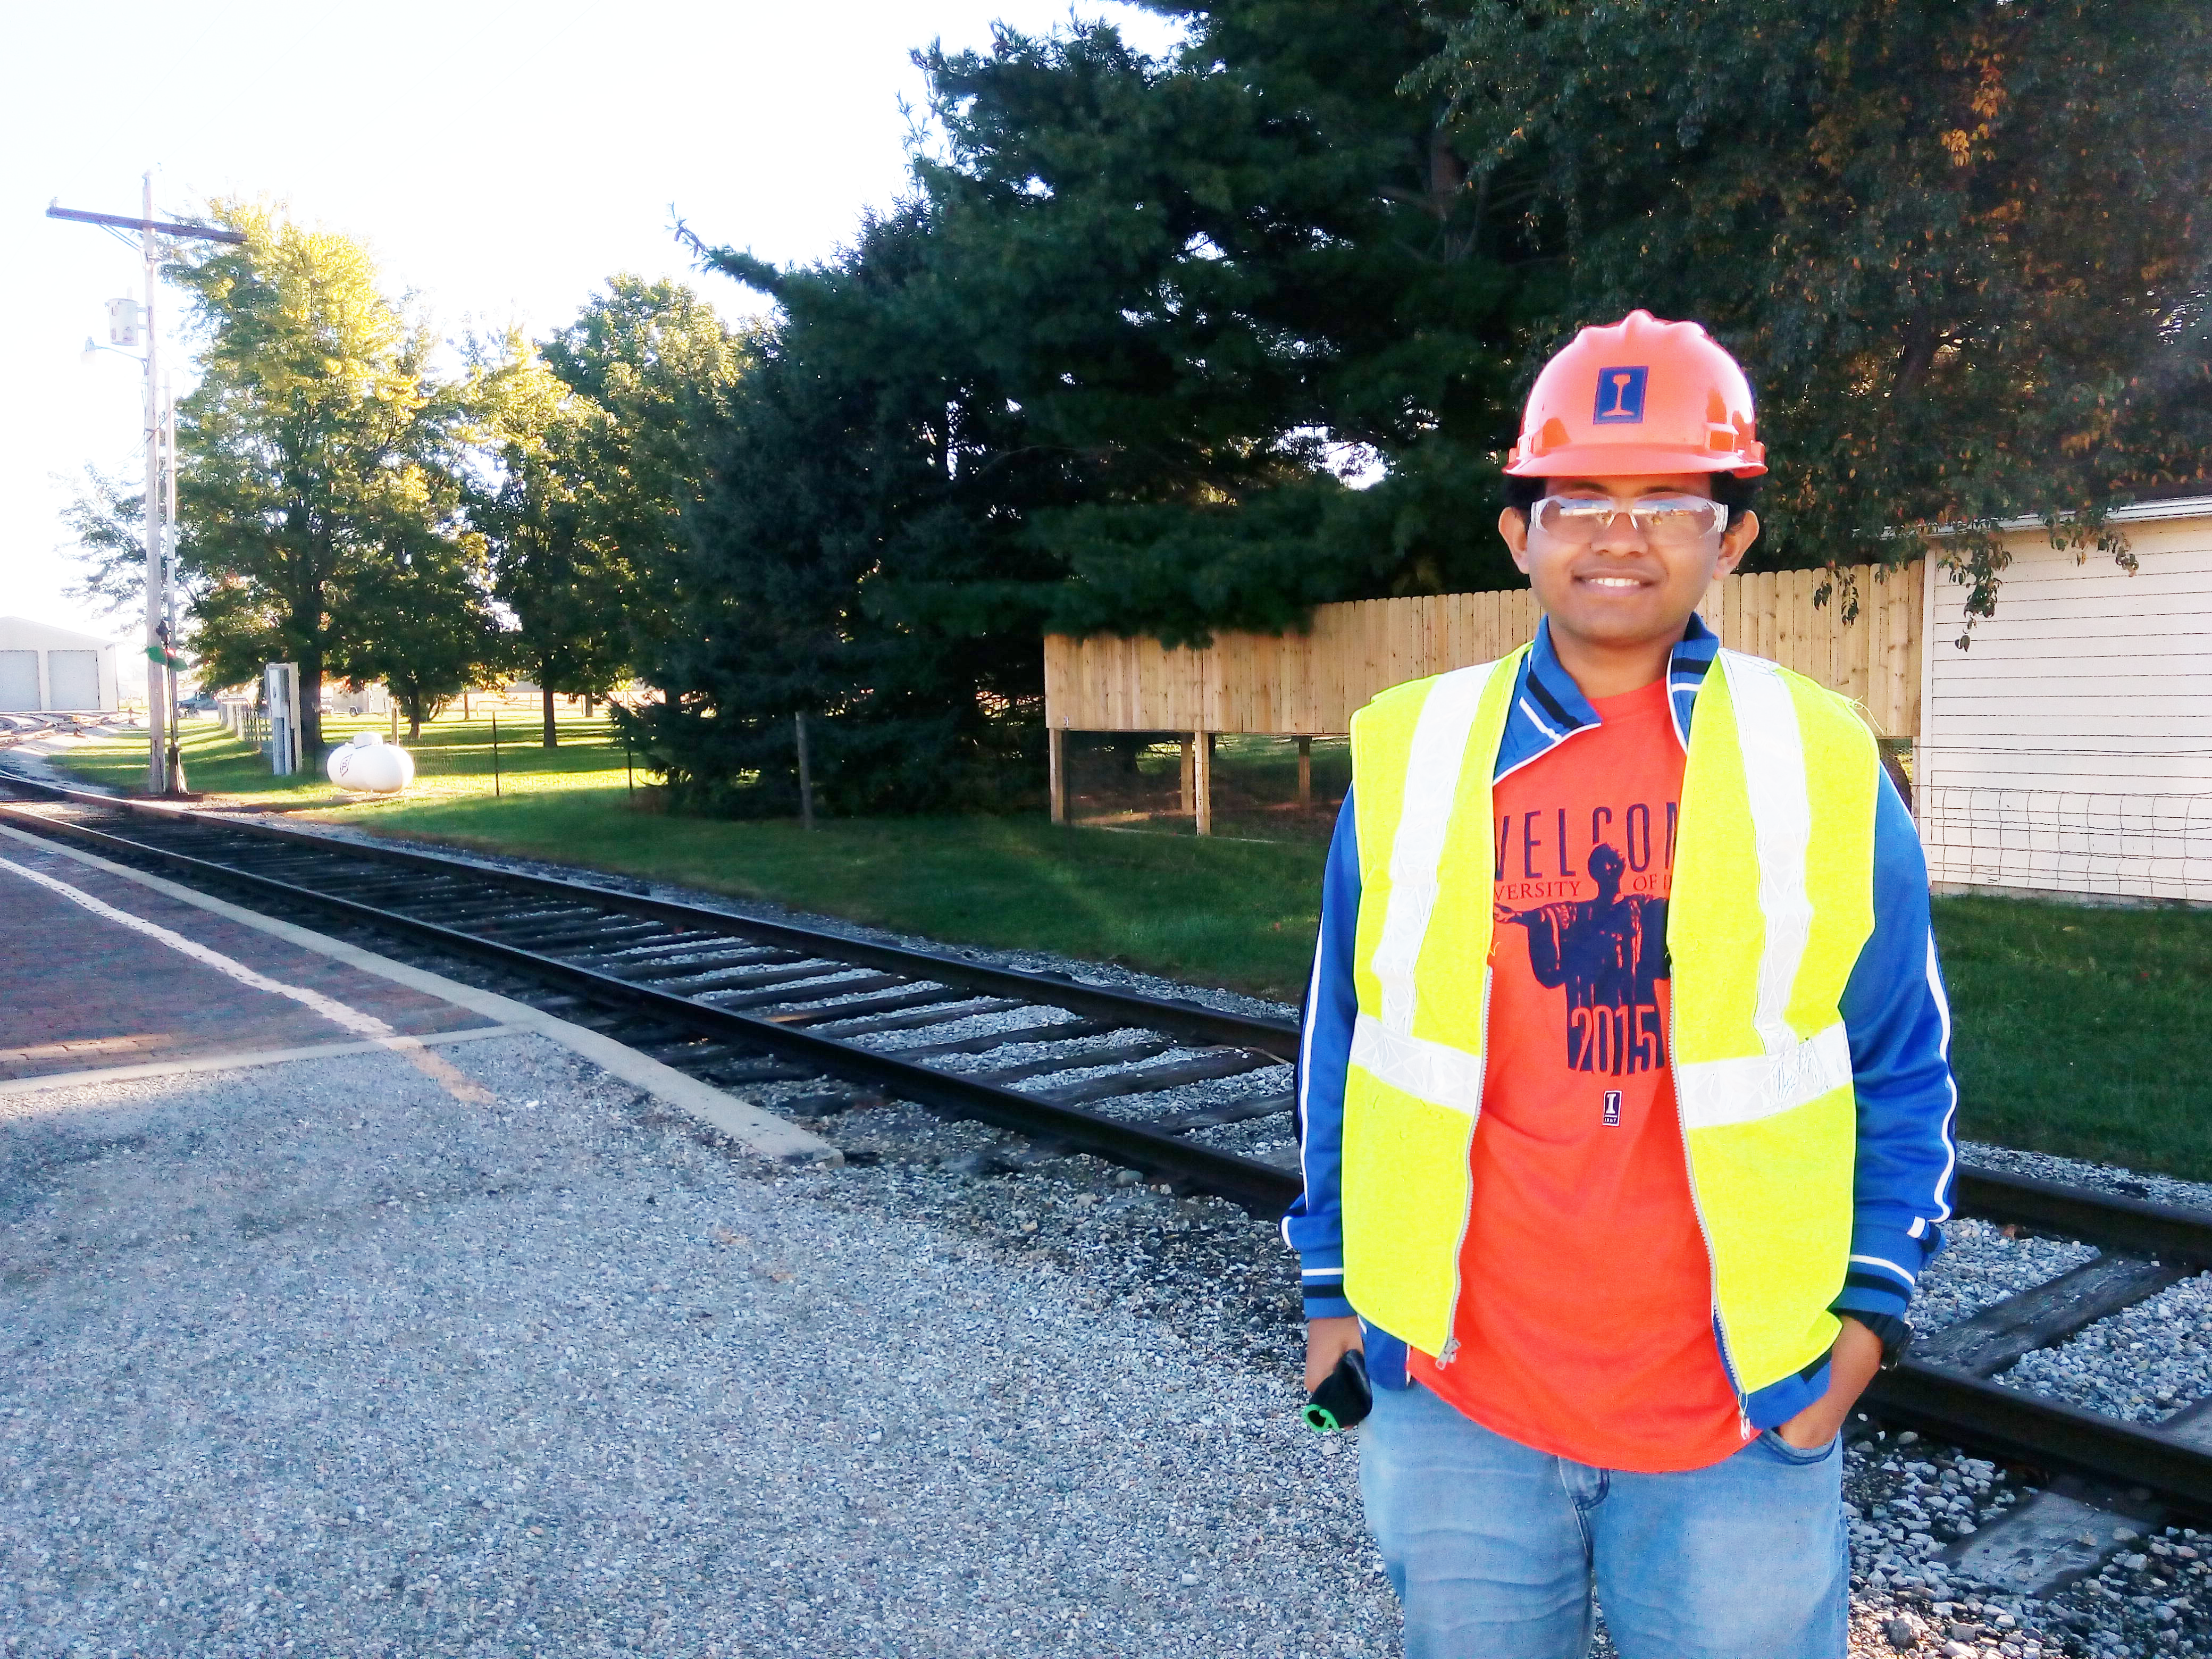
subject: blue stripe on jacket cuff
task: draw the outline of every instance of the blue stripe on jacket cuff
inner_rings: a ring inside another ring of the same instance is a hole
[[[1904,1317],[1914,1294],[1917,1278],[1930,1252],[1934,1235],[1913,1236],[1910,1222],[1900,1224],[1862,1212],[1854,1230],[1851,1249],[1842,1291],[1830,1304],[1832,1312],[1857,1311]]]
[[[1328,1293],[1316,1290],[1308,1291],[1304,1299],[1304,1316],[1309,1320],[1322,1318],[1351,1316],[1355,1311],[1352,1304],[1340,1293]]]
[[[1906,1316],[1910,1299],[1902,1291],[1864,1283],[1847,1283],[1846,1286],[1830,1305],[1830,1311],[1839,1315],[1854,1312],[1890,1316],[1901,1318]]]

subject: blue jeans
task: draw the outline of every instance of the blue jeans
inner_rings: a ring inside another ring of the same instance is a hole
[[[1700,1470],[1656,1474],[1606,1471],[1532,1449],[1482,1427],[1419,1384],[1401,1389],[1378,1388],[1361,1437],[1361,1480],[1367,1516],[1405,1613],[1407,1659],[1583,1659],[1593,1638],[1593,1591],[1622,1659],[1844,1659],[1849,1589],[1847,1542],[1841,1512],[1841,1443],[1803,1452],[1767,1431],[1721,1463]]]

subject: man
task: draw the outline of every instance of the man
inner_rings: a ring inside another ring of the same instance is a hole
[[[1752,481],[1765,471],[1747,380],[1702,329],[1638,313],[1582,333],[1546,367],[1530,395],[1498,527],[1546,612],[1534,642],[1502,660],[1388,690],[1353,720],[1353,778],[1328,861],[1299,1079],[1304,1194],[1284,1223],[1305,1279],[1310,1389],[1359,1346],[1376,1386],[1360,1459],[1369,1519],[1405,1611],[1408,1659],[1570,1659],[1588,1650],[1595,1602],[1625,1659],[1843,1659],[1848,1591],[1839,1431],[1868,1381],[1903,1347],[1908,1299],[1949,1211],[1955,1099],[1920,846],[1867,729],[1846,701],[1768,662],[1721,649],[1694,608],[1757,538]]]

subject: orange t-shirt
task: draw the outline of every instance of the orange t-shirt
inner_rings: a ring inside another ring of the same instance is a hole
[[[1668,1046],[1670,985],[1665,924],[1683,766],[1662,682],[1593,704],[1601,720],[1498,782],[1493,803],[1495,928],[1485,1097],[1471,1151],[1473,1189],[1451,1364],[1416,1353],[1412,1375],[1470,1418],[1518,1443],[1591,1466],[1650,1473],[1707,1467],[1741,1448],[1738,1407],[1713,1336],[1710,1260],[1691,1194]]]

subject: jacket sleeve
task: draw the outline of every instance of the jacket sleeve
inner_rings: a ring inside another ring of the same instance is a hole
[[[1832,1310],[1904,1316],[1924,1264],[1942,1246],[1942,1224],[1950,1217],[1957,1160],[1954,1131],[1957,1092],[1950,1066],[1950,1018],[1934,945],[1925,858],[1908,811],[1886,776],[1881,782],[1876,811],[1874,927],[1849,980],[1841,1007],[1851,1052],[1857,1113],[1854,1231],[1846,1281]]]
[[[1353,801],[1348,790],[1332,839],[1323,878],[1320,924],[1303,1018],[1297,1073],[1297,1122],[1304,1189],[1283,1218],[1284,1237],[1300,1257],[1306,1317],[1347,1316],[1354,1311],[1342,1293],[1343,1259],[1340,1177],[1343,1103],[1356,1007],[1353,965],[1360,878]]]

